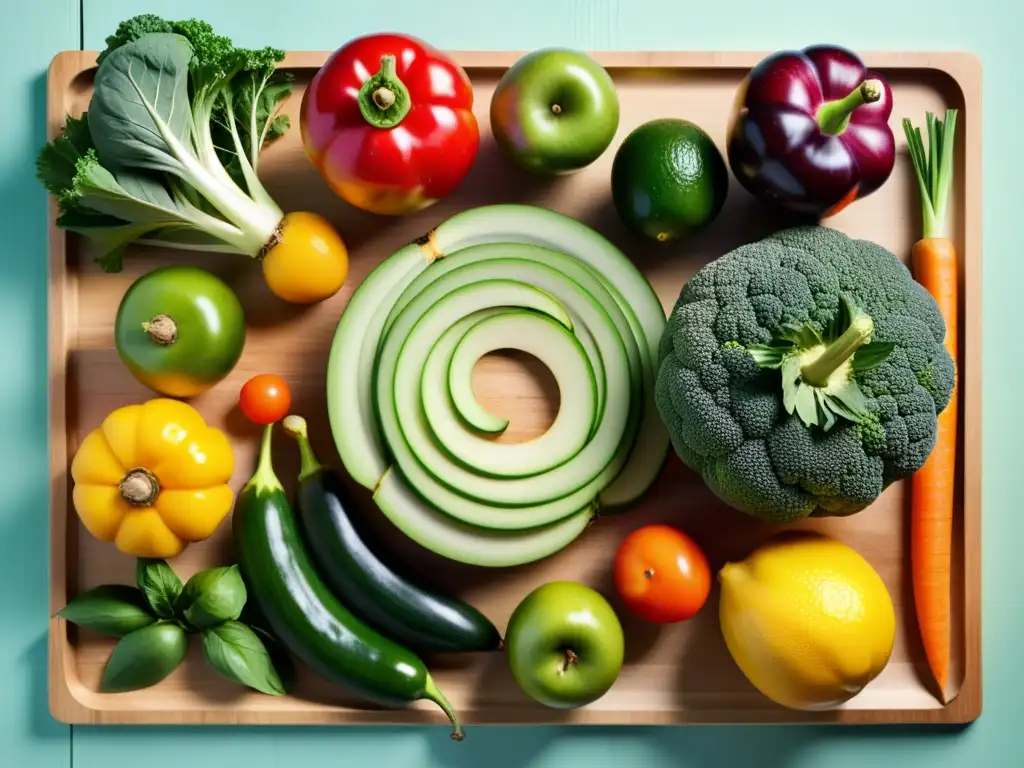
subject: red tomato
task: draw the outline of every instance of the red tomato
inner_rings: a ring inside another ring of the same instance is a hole
[[[617,591],[629,610],[649,621],[663,624],[683,621],[695,615],[706,602],[711,586],[711,573],[707,558],[697,543],[682,531],[666,525],[648,525],[635,530],[624,539],[617,552],[614,562],[614,579]]]
[[[242,411],[251,421],[260,424],[269,424],[278,421],[286,416],[291,406],[291,394],[288,385],[281,377],[271,374],[261,374],[252,378],[244,384],[240,392],[239,404]]]

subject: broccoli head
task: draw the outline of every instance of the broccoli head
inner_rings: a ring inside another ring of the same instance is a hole
[[[937,417],[951,397],[955,376],[953,360],[943,346],[945,326],[936,302],[894,255],[874,242],[853,239],[831,228],[808,225],[790,228],[729,252],[698,271],[683,288],[662,337],[656,392],[658,409],[669,430],[675,450],[686,464],[700,473],[714,493],[733,508],[781,524],[812,516],[848,515],[866,508],[893,481],[909,476],[922,466],[937,441]]]

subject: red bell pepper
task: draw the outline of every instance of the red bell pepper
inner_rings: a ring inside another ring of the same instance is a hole
[[[423,209],[454,191],[472,167],[479,145],[479,126],[473,114],[473,90],[466,72],[448,56],[415,37],[398,34],[379,34],[356,38],[334,52],[314,77],[303,98],[301,110],[301,132],[307,156],[335,192],[352,205],[377,214],[400,215]]]
[[[869,71],[857,55],[839,46],[812,46],[799,51],[782,51],[768,56],[749,73],[740,87],[729,128],[728,151],[730,166],[742,186],[767,203],[798,213],[824,217],[834,215],[851,203],[874,192],[889,178],[895,164],[895,138],[888,122],[893,107],[891,88],[880,75]]]

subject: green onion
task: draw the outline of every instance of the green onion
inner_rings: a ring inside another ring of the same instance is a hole
[[[902,122],[922,201],[923,223],[923,238],[949,237],[947,217],[948,202],[953,173],[953,155],[957,110],[947,108],[944,121],[938,120],[932,112],[926,112],[926,128],[928,135],[928,149],[926,154],[921,130],[913,125],[909,119],[904,118]]]

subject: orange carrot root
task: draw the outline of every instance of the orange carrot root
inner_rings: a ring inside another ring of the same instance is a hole
[[[955,384],[949,403],[939,416],[937,442],[925,465],[913,476],[911,486],[911,561],[915,607],[927,661],[946,702],[950,659],[950,576],[958,430],[958,388]],[[956,362],[958,337],[958,274],[956,252],[952,242],[943,238],[925,238],[914,245],[912,263],[915,277],[935,298],[946,324],[945,346]]]

